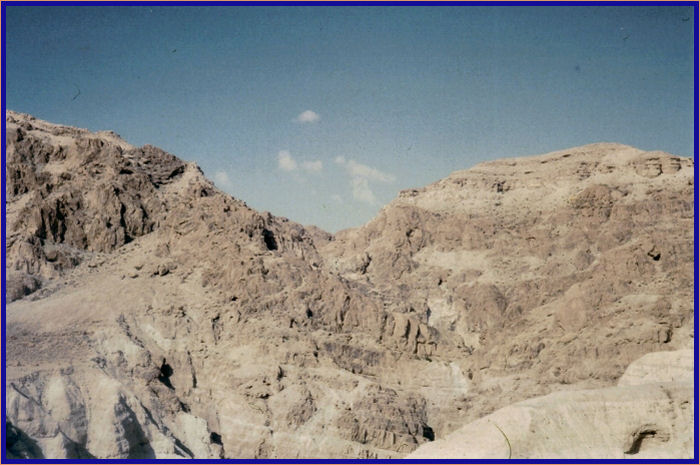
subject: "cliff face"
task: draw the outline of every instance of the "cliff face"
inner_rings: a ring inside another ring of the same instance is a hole
[[[536,157],[486,163],[419,190],[405,191],[366,226],[332,236],[252,209],[216,189],[195,166],[153,147],[134,148],[113,133],[96,133],[50,124],[19,113],[6,113],[7,279],[7,386],[8,453],[16,456],[133,458],[398,457],[506,404],[563,388],[612,386],[632,360],[650,351],[689,347],[692,343],[693,161],[607,143]]]
[[[555,387],[577,384],[588,387],[612,385],[630,362],[649,351],[692,346],[693,312],[693,162],[660,152],[645,152],[619,144],[595,144],[539,156],[487,162],[421,189],[405,191],[363,228],[341,232],[323,250],[330,266],[342,275],[405,304],[414,317],[438,332],[442,346],[456,347],[461,370],[470,374],[474,387],[469,394],[469,418],[474,419],[497,405],[547,393]],[[496,405],[485,399],[497,397]]]

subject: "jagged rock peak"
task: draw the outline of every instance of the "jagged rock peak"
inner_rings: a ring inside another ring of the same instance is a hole
[[[99,131],[94,133],[86,129],[56,124],[39,119],[29,114],[6,110],[5,118],[8,130],[17,127],[24,131],[34,131],[35,135],[43,133],[44,137],[53,136],[86,137],[97,138],[113,144],[125,150],[135,148],[123,139],[115,132],[111,130]]]

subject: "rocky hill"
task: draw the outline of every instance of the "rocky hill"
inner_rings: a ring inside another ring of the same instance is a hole
[[[618,144],[595,144],[534,157],[508,159],[480,164],[424,188],[404,191],[363,228],[341,232],[322,250],[332,270],[384,295],[385,300],[404,302],[408,313],[440,334],[441,347],[456,347],[461,355],[451,356],[474,384],[467,397],[467,418],[474,419],[501,405],[550,392],[554,388],[611,386],[633,360],[650,351],[693,346],[693,162],[661,152],[646,152]]]
[[[250,208],[215,188],[195,166],[151,146],[133,147],[115,134],[59,126],[8,110],[6,114],[7,280],[7,452],[13,457],[196,458],[389,458],[402,456],[512,402],[555,391],[613,386],[630,362],[649,352],[693,347],[693,160],[611,144],[597,144],[542,156],[485,163],[422,189],[405,191],[366,226],[332,236]]]

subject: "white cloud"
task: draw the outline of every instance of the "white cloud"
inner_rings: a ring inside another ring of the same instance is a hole
[[[395,181],[395,177],[390,174],[384,173],[376,169],[363,164],[358,163],[353,160],[349,160],[346,165],[346,168],[351,175],[352,176],[359,177],[378,182],[389,183]]]
[[[283,150],[278,153],[278,168],[284,171],[291,172],[299,170],[315,174],[321,173],[323,169],[323,162],[320,160],[306,160],[299,162],[296,161],[288,150]]]
[[[226,171],[220,170],[214,173],[213,178],[216,185],[220,188],[224,189],[233,187],[228,175]]]
[[[320,120],[320,116],[312,110],[306,110],[298,115],[295,121],[299,123],[314,123]]]
[[[331,197],[331,198],[334,202],[339,204],[342,203],[343,203],[342,197],[338,194],[333,194]]]
[[[297,162],[293,158],[288,150],[283,150],[278,153],[278,168],[285,171],[293,171],[297,169]]]
[[[347,160],[342,156],[337,156],[334,162],[345,168],[346,173],[350,178],[353,196],[357,200],[362,201],[374,205],[378,204],[376,198],[370,187],[370,182],[390,183],[395,181],[395,176],[364,164],[359,163],[353,160]]]
[[[352,177],[358,177],[377,182],[390,183],[395,181],[395,176],[381,171],[375,168],[357,162],[353,160],[347,160],[342,156],[337,156],[334,161],[345,168],[348,174]]]
[[[376,205],[376,198],[373,193],[369,186],[369,181],[365,178],[355,177],[351,179],[352,193],[355,199],[372,205]]]
[[[320,173],[323,169],[323,164],[321,160],[317,160],[313,161],[304,161],[301,165],[302,169],[308,172],[315,173]]]

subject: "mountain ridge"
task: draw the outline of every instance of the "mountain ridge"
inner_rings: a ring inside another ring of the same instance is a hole
[[[44,456],[121,458],[186,457],[323,457],[396,458],[506,405],[559,390],[611,387],[632,361],[649,352],[693,346],[692,281],[693,161],[660,152],[646,152],[618,144],[594,144],[539,156],[482,163],[420,189],[405,190],[365,226],[332,234],[257,211],[217,189],[196,166],[151,146],[133,147],[110,132],[92,133],[7,112],[7,277],[8,421],[25,452],[37,451],[24,438],[31,438]]]

